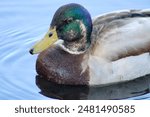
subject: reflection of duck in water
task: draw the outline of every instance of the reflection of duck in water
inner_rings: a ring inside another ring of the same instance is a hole
[[[120,11],[102,15],[96,18],[92,23],[90,15],[86,9],[80,5],[76,4],[69,4],[59,8],[56,12],[54,16],[49,30],[42,41],[36,44],[29,52],[33,54],[41,52],[37,60],[36,69],[38,74],[43,76],[49,80],[55,82],[59,84],[70,84],[75,85],[79,84],[84,85],[97,85],[108,84],[112,83],[121,82],[134,79],[138,77],[143,76],[150,73],[150,58],[149,54],[150,48],[150,10],[136,10]],[[57,41],[54,45],[53,43]]]
[[[148,76],[142,77],[138,79],[124,83],[122,83],[106,86],[102,87],[96,86],[78,85],[64,85],[58,84],[48,81],[44,79],[39,76],[36,77],[36,82],[37,86],[41,89],[40,93],[45,96],[52,98],[59,99],[86,99],[90,100],[99,99],[123,99],[133,97],[135,97],[149,93],[150,93],[150,75]],[[142,97],[144,97],[143,95]]]

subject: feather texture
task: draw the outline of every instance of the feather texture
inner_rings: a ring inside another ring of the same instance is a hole
[[[150,38],[149,34],[150,30],[150,12],[143,11],[131,11],[129,12],[125,11],[127,12],[113,13],[98,17],[93,23],[93,31],[92,35],[93,43],[92,54],[98,56],[102,57],[109,60],[116,60],[129,56],[138,55],[150,51]]]
[[[119,12],[119,11],[103,15],[100,16],[94,19],[93,24],[93,30],[91,38],[92,38],[92,45],[90,49],[90,54],[89,59],[87,65],[88,63],[90,74],[90,78],[91,76],[90,83],[91,85],[102,84],[107,84],[126,81],[134,79],[147,74],[150,74],[150,58],[149,54],[150,50],[150,10],[146,9],[148,10],[133,10],[123,11]]]

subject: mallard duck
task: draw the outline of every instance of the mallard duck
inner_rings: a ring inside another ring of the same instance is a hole
[[[90,15],[88,11],[82,6],[78,4],[73,3],[62,6],[58,9],[54,15],[49,29],[47,33],[43,39],[34,46],[30,51],[31,54],[39,53],[36,63],[36,69],[37,73],[45,78],[50,81],[54,82],[58,84],[73,85],[104,85],[128,81],[145,75],[150,74],[150,14],[150,9],[144,10],[132,10],[118,11],[102,15],[97,17],[92,20]]]

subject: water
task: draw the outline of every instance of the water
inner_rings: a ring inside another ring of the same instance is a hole
[[[0,67],[0,99],[48,99],[46,100],[58,98],[59,99],[150,99],[150,95],[149,91],[150,85],[150,76],[126,83],[122,83],[117,85],[108,86],[104,87],[95,87],[79,86],[81,87],[71,86],[57,85],[50,82],[49,83],[42,79],[36,76],[35,65],[37,55],[31,56],[28,51],[32,46],[35,42],[42,38],[49,27],[50,22],[54,13],[58,7],[62,5],[67,3],[74,2],[79,3],[85,6],[89,11],[93,17],[99,14],[115,10],[124,9],[132,9],[134,8],[139,9],[146,8],[150,8],[149,0],[135,1],[137,0],[127,0],[123,2],[118,0],[105,0],[105,2],[101,2],[98,0],[93,1],[95,2],[88,2],[85,0],[81,1],[77,0],[75,1],[71,0],[63,1],[58,0],[54,1],[46,0],[28,0],[24,1],[14,0],[0,0]]]

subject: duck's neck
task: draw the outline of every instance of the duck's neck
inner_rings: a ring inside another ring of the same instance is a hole
[[[69,42],[65,41],[63,44],[66,49],[74,53],[80,54],[78,53],[83,53],[89,48],[90,44],[89,39],[90,41],[90,35],[88,35],[86,28],[82,21],[78,21],[80,22],[80,26],[82,33],[81,31],[82,38],[81,39],[77,39],[77,40],[73,42]]]
[[[64,42],[64,47],[65,47],[69,50],[76,53],[82,53],[86,51],[87,47],[87,43],[85,38],[79,40],[78,41],[72,42]]]

